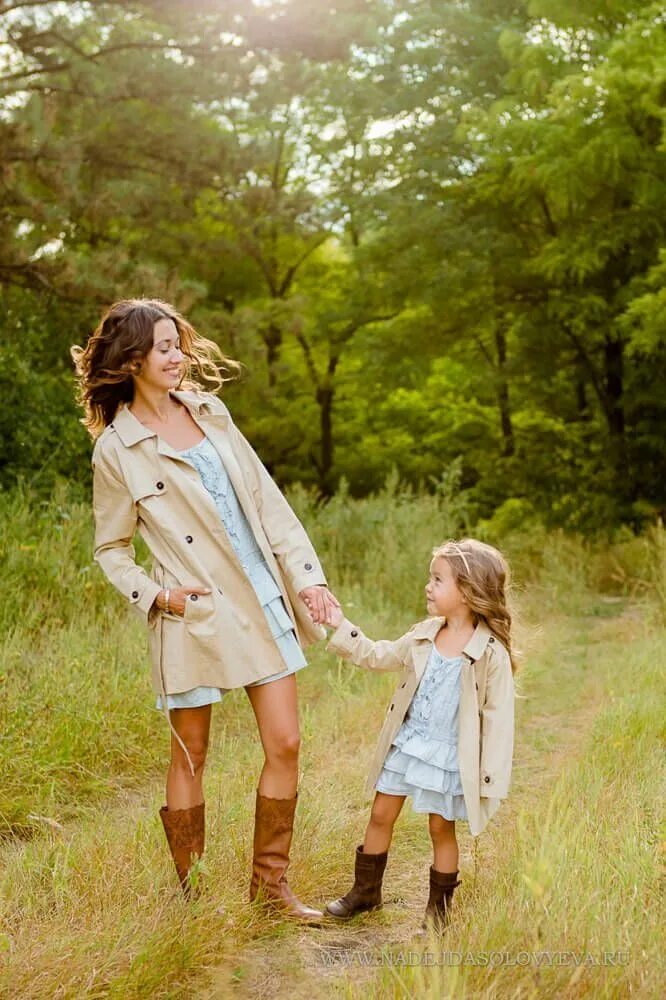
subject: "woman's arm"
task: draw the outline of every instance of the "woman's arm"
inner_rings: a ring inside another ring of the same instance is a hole
[[[93,454],[93,506],[95,525],[94,558],[110,581],[146,621],[157,612],[156,599],[162,588],[135,562],[135,550],[132,544],[138,521],[136,508],[129,491],[117,472],[113,470],[104,456]]]
[[[397,671],[405,667],[407,652],[411,644],[411,631],[394,641],[386,640],[374,641],[365,636],[359,628],[347,619],[343,620],[329,640],[327,648],[338,655],[353,662],[358,666],[377,671]]]

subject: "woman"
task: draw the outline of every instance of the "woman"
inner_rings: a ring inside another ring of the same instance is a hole
[[[159,812],[185,895],[191,890],[190,870],[205,848],[203,781],[212,706],[229,689],[244,686],[254,711],[265,758],[257,790],[251,901],[258,895],[293,918],[317,921],[322,913],[304,905],[291,893],[286,877],[297,796],[299,734],[295,672],[307,663],[300,647],[323,636],[322,621],[337,602],[329,591],[313,546],[298,519],[219,399],[187,379],[191,369],[221,386],[220,367],[231,373],[240,367],[199,335],[168,303],[142,299],[117,302],[108,310],[84,349],[73,347],[85,424],[96,441],[92,457],[94,473],[95,560],[148,626],[155,692],[171,726],[171,759],[166,782],[166,806]],[[137,528],[154,558],[150,576],[136,563],[132,539]]]

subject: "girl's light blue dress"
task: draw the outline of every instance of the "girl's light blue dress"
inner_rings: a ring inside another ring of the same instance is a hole
[[[291,674],[306,665],[304,654],[294,632],[292,621],[287,612],[279,589],[270,571],[236,495],[221,458],[207,437],[196,445],[179,453],[197,470],[204,486],[214,501],[233,548],[258,597],[273,636],[286,665],[285,670],[256,682],[249,686],[258,686]],[[172,709],[197,707],[221,701],[226,689],[200,686],[181,693],[167,696],[167,708]],[[162,699],[158,695],[157,707],[162,709]]]
[[[441,655],[433,645],[424,673],[402,724],[387,755],[376,785],[378,791],[388,794],[412,797],[414,811],[437,814],[448,820],[467,819],[458,761],[458,738],[460,685],[463,657],[448,658]]]

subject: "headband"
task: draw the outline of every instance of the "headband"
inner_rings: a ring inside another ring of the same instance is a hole
[[[465,554],[461,547],[455,542],[451,541],[445,544],[445,550],[454,549],[454,554],[458,555],[462,560],[465,566],[467,572],[471,577],[471,571]]]

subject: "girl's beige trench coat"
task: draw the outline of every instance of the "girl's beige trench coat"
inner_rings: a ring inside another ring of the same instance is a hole
[[[232,547],[215,506],[195,469],[161,438],[145,426],[123,405],[97,440],[93,452],[93,500],[95,523],[95,559],[109,579],[147,624],[152,662],[152,681],[156,693],[176,694],[198,686],[238,688],[286,669],[254,591]],[[245,438],[234,424],[225,405],[213,394],[179,391],[172,394],[184,405],[219,453],[260,548],[279,587],[301,645],[325,637],[323,628],[314,624],[298,593],[307,587],[327,582],[313,547],[301,523]],[[153,603],[160,589],[191,585],[209,587],[212,593],[187,598],[184,617],[161,613]],[[137,564],[132,539],[137,529],[154,557],[150,574]]]
[[[465,648],[461,680],[458,750],[460,773],[470,830],[473,836],[480,834],[508,793],[512,766],[514,723],[514,686],[509,654],[484,623],[479,623]],[[399,682],[389,705],[369,772],[366,791],[372,793],[391,745],[402,723],[424,672],[434,641],[446,619],[435,617],[420,622],[396,641],[372,641],[355,625],[345,619],[329,640],[328,648],[342,657],[371,670],[401,672]]]

